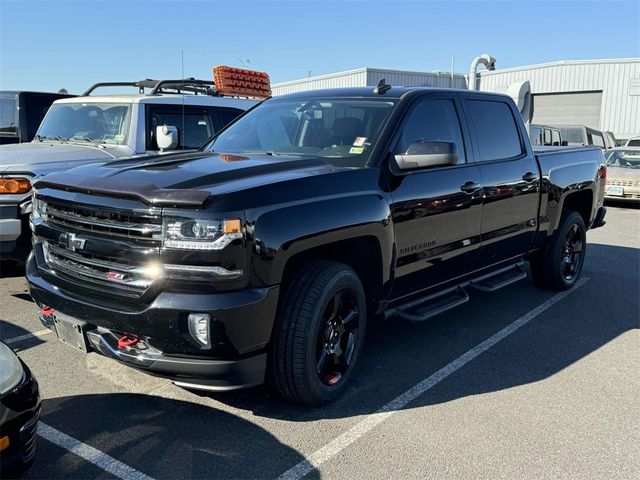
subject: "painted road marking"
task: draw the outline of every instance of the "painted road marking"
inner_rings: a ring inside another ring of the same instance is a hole
[[[38,337],[46,335],[52,332],[52,331],[48,329],[44,329],[39,331],[32,333],[27,334],[12,338],[6,340],[2,340],[7,344],[10,344],[15,343],[35,337]]]
[[[589,280],[587,277],[578,281],[572,289],[557,294],[470,350],[417,384],[381,408],[376,412],[366,417],[350,429],[342,434],[278,477],[278,480],[299,480],[339,453],[421,395],[496,344],[529,322],[566,297]]]
[[[152,480],[152,478],[133,468],[115,459],[107,454],[88,445],[42,422],[39,422],[38,429],[38,435],[50,442],[80,457],[107,472],[119,478],[127,480]]]

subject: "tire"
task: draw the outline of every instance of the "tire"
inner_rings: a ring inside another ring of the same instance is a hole
[[[287,400],[312,406],[319,406],[336,400],[347,388],[363,346],[366,323],[366,300],[363,287],[356,272],[347,265],[329,261],[314,261],[305,266],[290,285],[280,306],[271,347],[268,383],[276,393]]]
[[[575,284],[581,273],[586,252],[586,230],[584,221],[580,214],[574,211],[566,211],[562,217],[560,225],[553,238],[546,254],[542,255],[530,260],[531,273],[535,283],[542,288],[553,290],[567,290]]]

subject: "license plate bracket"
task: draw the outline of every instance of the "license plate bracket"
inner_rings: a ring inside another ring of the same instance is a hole
[[[624,188],[621,186],[608,186],[606,190],[606,193],[611,196],[624,196]]]
[[[62,315],[56,312],[54,319],[54,327],[59,340],[73,348],[88,353],[86,334],[88,323]]]

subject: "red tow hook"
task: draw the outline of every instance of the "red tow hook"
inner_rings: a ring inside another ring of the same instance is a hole
[[[126,334],[121,337],[118,340],[117,348],[120,350],[125,348],[134,346],[135,345],[139,342],[140,342],[140,338],[137,337],[129,334]]]
[[[46,316],[53,315],[51,314],[55,313],[55,309],[52,308],[47,306],[47,307],[42,308],[39,313],[40,313],[40,315]]]

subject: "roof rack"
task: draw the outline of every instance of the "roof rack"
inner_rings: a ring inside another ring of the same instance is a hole
[[[213,80],[200,80],[193,78],[189,78],[174,80],[159,80],[147,79],[136,82],[106,82],[96,83],[83,93],[82,96],[88,96],[96,89],[102,87],[137,87],[140,94],[145,94],[145,89],[150,89],[149,95],[155,95],[165,93],[182,93],[187,92],[197,95],[244,97],[262,99],[271,97],[270,77],[267,73],[222,65],[213,67]]]
[[[144,94],[146,89],[152,89],[147,95],[154,95],[164,93],[178,93],[187,92],[195,94],[210,95],[214,96],[218,94],[213,81],[202,80],[198,80],[194,78],[187,78],[175,80],[159,80],[147,79],[135,82],[102,82],[94,84],[81,95],[88,96],[95,90],[102,87],[137,87],[140,94]]]

